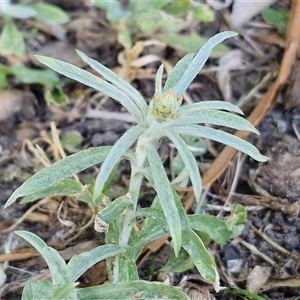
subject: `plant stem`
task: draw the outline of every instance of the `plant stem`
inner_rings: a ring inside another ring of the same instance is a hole
[[[123,227],[121,233],[119,237],[119,245],[123,246],[127,246],[129,242],[130,235],[132,231],[134,224],[133,219],[137,209],[141,186],[144,175],[141,171],[146,167],[147,159],[146,151],[144,147],[145,144],[149,143],[157,145],[157,140],[154,133],[149,135],[144,135],[139,137],[135,151],[135,155],[136,161],[132,163],[132,168],[130,178],[128,193],[128,197],[130,197],[132,201],[132,205],[125,210],[124,214]],[[120,257],[115,257],[113,265],[113,279],[114,283],[119,282],[120,267],[119,263]]]

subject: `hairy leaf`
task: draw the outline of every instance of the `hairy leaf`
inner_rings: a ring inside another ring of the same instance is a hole
[[[91,148],[77,153],[69,156],[40,171],[32,176],[19,187],[13,193],[5,204],[5,208],[9,206],[17,200],[17,198],[35,193],[39,193],[46,189],[63,180],[94,165],[103,162],[106,157],[111,149],[111,146],[105,146],[103,147]]]
[[[252,145],[248,142],[238,137],[233,135],[226,132],[203,126],[199,125],[191,125],[187,126],[176,126],[172,127],[172,130],[180,134],[184,134],[206,138],[231,146],[244,153],[250,156],[254,159],[258,161],[264,162],[268,160],[268,157],[261,155],[258,149]]]

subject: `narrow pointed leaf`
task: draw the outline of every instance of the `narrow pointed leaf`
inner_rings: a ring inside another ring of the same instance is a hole
[[[26,55],[26,48],[23,35],[18,29],[13,20],[11,19],[7,19],[2,26],[2,29],[0,43],[0,51],[1,55],[14,54],[18,56],[23,57]]]
[[[142,112],[146,113],[147,108],[147,104],[146,102],[139,92],[128,83],[121,79],[118,75],[95,60],[90,58],[87,56],[82,52],[78,50],[75,50],[82,59],[84,61],[88,64],[96,71],[103,76],[106,80],[110,82],[123,92],[129,96],[139,107]]]
[[[95,201],[99,198],[101,194],[105,184],[114,168],[122,156],[126,151],[136,140],[143,132],[145,130],[143,126],[137,125],[128,130],[114,145],[104,161],[102,165],[99,173],[97,176],[95,184],[93,200]]]
[[[57,196],[71,196],[75,197],[80,195],[84,195],[87,200],[86,202],[91,203],[92,198],[88,191],[87,186],[83,186],[81,183],[76,180],[69,178],[67,178],[55,184],[50,187],[43,190],[37,193],[34,193],[26,196],[22,199],[20,203],[25,203],[32,202],[36,200],[44,198],[48,196],[54,197]]]
[[[107,259],[107,258],[115,256],[126,252],[126,248],[118,245],[102,245],[91,250],[87,252],[83,252],[83,253],[73,256],[67,265],[67,266],[72,282],[74,282],[86,271],[91,267],[100,261]]]
[[[156,75],[155,88],[155,92],[157,95],[161,95],[162,93],[162,77],[164,69],[164,65],[162,63],[158,70]]]
[[[150,207],[145,207],[147,208],[142,208],[138,210],[137,211],[134,216],[136,218],[140,218],[142,217],[147,218],[151,218],[152,220],[156,220],[156,222],[161,223],[163,224],[165,221],[164,216],[161,210]]]
[[[71,64],[59,60],[44,56],[36,55],[36,59],[54,70],[59,73],[70,78],[102,92],[121,103],[135,118],[138,122],[142,122],[144,118],[142,113],[138,106],[135,104],[129,96],[111,84],[88,72]]]
[[[182,114],[169,125],[171,126],[176,126],[201,123],[206,123],[220,126],[224,126],[235,129],[241,130],[245,130],[253,132],[259,134],[258,130],[248,121],[242,117],[231,113],[210,109],[198,109]]]
[[[69,22],[70,20],[69,14],[68,14],[62,9],[57,6],[53,5],[49,3],[31,3],[30,6],[38,13],[33,17],[36,19],[44,23],[53,24],[63,24]]]
[[[56,289],[53,294],[49,299],[50,300],[65,299],[72,300],[76,300],[78,299],[76,293],[75,283],[71,282],[68,283],[63,285],[61,285],[57,288]],[[41,298],[44,299],[44,298],[45,297]]]
[[[140,232],[138,236],[134,241],[134,243],[131,247],[134,254],[133,258],[137,259],[139,255],[142,251],[145,246],[151,242],[163,236],[170,235],[167,229],[167,225],[163,210],[160,204],[157,195],[153,201],[151,206],[149,209],[157,212],[159,216],[152,216],[146,215],[146,218],[143,224]],[[145,176],[152,186],[155,185],[149,172],[147,172],[147,176]],[[143,217],[143,212],[142,215]]]
[[[190,298],[183,292],[177,288],[163,283],[155,282],[150,282],[142,280],[135,280],[137,281],[126,282],[114,284],[109,284],[98,286],[79,289],[77,292],[78,300],[95,299],[136,299],[174,299],[189,300]]]
[[[152,222],[151,226],[148,226],[149,230],[147,232],[146,230],[139,236],[137,240],[135,240],[133,245],[131,245],[132,249],[132,256],[136,259],[138,259],[138,257],[146,245],[147,245],[155,240],[164,236],[169,236],[168,230],[167,232],[166,229],[166,225],[164,221],[162,224],[155,223],[154,225]]]
[[[208,58],[212,49],[218,44],[230,37],[236,36],[237,33],[230,31],[226,31],[221,33],[217,34],[208,40],[206,44],[200,49],[186,69],[180,79],[177,83],[174,88],[175,96],[179,96],[183,94],[183,93],[201,70]]]
[[[99,147],[87,149],[69,156],[40,171],[32,176],[19,187],[13,193],[5,204],[5,208],[9,206],[17,200],[17,198],[35,193],[39,193],[44,190],[65,179],[90,167],[96,164],[103,162],[108,154],[112,147],[110,146],[102,146],[104,147]]]
[[[167,92],[169,89],[174,88],[174,87],[178,82],[184,73],[191,62],[195,54],[194,53],[190,53],[186,55],[177,62],[172,71],[168,77],[165,84],[163,89],[163,93]]]
[[[66,263],[56,250],[52,248],[47,246],[47,245],[41,238],[34,234],[30,232],[22,231],[16,231],[15,233],[26,240],[27,242],[31,243],[42,256],[46,262],[49,268],[51,274],[52,280],[53,285],[61,285],[66,284],[71,282],[71,280]]]
[[[118,262],[119,266],[118,273],[118,281],[121,282],[128,282],[126,283],[139,279],[137,267],[135,260],[132,259],[132,257],[128,257],[128,255],[124,254],[123,254],[118,257],[119,261]]]
[[[174,249],[176,255],[178,254],[181,246],[181,227],[179,213],[175,203],[172,189],[169,181],[166,174],[160,158],[154,146],[150,145],[146,145],[147,156],[148,160],[154,183],[154,188],[156,191],[163,211],[167,222],[169,231],[173,241]]]
[[[216,279],[216,266],[214,260],[208,252],[200,238],[194,231],[190,229],[186,234],[186,242],[183,242],[183,247],[189,254],[195,264],[196,267],[201,275],[206,281],[210,283],[214,283]]]
[[[179,134],[185,134],[210,139],[230,146],[250,156],[254,159],[258,161],[263,162],[267,161],[269,159],[267,157],[260,154],[259,150],[248,142],[238,137],[233,135],[226,132],[203,126],[199,125],[190,125],[188,126],[177,126],[171,127],[173,131]]]
[[[164,134],[173,142],[179,154],[185,165],[185,166],[188,170],[193,187],[196,200],[198,202],[200,199],[202,191],[202,182],[198,166],[194,156],[193,155],[185,142],[179,135],[175,133],[170,130],[163,130]]]
[[[111,202],[103,209],[99,212],[98,217],[103,221],[108,224],[112,223],[115,219],[116,220],[127,207],[133,204],[131,200],[125,195],[125,196],[118,197],[118,198]]]
[[[242,110],[237,106],[228,102],[215,100],[212,100],[208,101],[203,101],[187,105],[182,106],[178,109],[178,113],[182,114],[187,113],[193,112],[194,111],[198,111],[202,109],[208,109],[225,110],[243,115],[244,114]]]

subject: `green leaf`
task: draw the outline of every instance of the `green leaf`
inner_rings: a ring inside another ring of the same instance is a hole
[[[164,69],[164,65],[162,64],[161,64],[158,70],[157,69],[155,84],[155,94],[160,95],[162,94],[162,77]]]
[[[194,232],[190,228],[185,234],[183,244],[183,248],[188,252],[200,274],[208,282],[213,284],[216,280],[216,275],[217,271],[215,263],[213,259],[205,247],[199,236]]]
[[[33,245],[36,249],[42,256],[46,262],[49,268],[51,274],[52,280],[53,285],[63,285],[72,282],[69,273],[66,263],[56,250],[50,247],[48,247],[46,243],[40,238],[36,235],[30,232],[22,231],[15,231],[15,233]]]
[[[170,235],[166,229],[167,226],[163,211],[159,202],[158,197],[155,197],[150,208],[147,209],[145,208],[141,210],[141,216],[146,217],[139,234],[137,238],[130,244],[132,248],[133,256],[136,260],[142,251],[145,246],[151,242],[163,236]],[[150,214],[146,214],[148,209],[150,209]],[[139,210],[137,213],[139,217]],[[146,213],[144,216],[144,211]]]
[[[75,50],[82,59],[84,61],[92,68],[100,74],[108,81],[118,88],[123,92],[129,96],[145,115],[147,110],[147,104],[146,102],[139,92],[128,83],[123,80],[115,73],[101,64],[95,60],[92,59],[87,56],[82,52],[78,50]]]
[[[31,279],[29,279],[26,283],[22,293],[22,300],[41,299],[49,299],[54,293],[57,287],[53,285],[47,280],[42,280],[35,282]]]
[[[138,13],[145,12],[145,5],[147,5],[147,11],[153,12],[152,11],[159,13],[159,10],[168,4],[171,0],[150,1],[146,0],[138,0],[140,1],[135,0],[131,0],[128,9],[133,13]]]
[[[137,27],[147,36],[155,35],[156,37],[156,32],[168,33],[177,32],[183,29],[186,25],[183,20],[179,18],[175,18],[172,16],[167,14],[163,14],[158,11],[145,11],[144,11],[134,15],[132,19],[131,18],[128,25],[132,28]]]
[[[131,35],[131,31],[130,28],[126,27],[124,27],[119,30],[117,39],[119,43],[125,47],[127,49],[131,49],[133,46],[133,40]]]
[[[37,55],[35,55],[36,59],[54,70],[59,73],[70,78],[102,92],[121,103],[135,118],[137,121],[142,123],[144,120],[143,114],[137,105],[132,100],[128,95],[121,91],[116,87],[111,84],[88,72],[80,68],[68,63],[55,59],[48,57]]]
[[[189,270],[193,268],[195,265],[192,259],[186,251],[182,248],[181,249],[177,257],[173,254],[172,254],[167,263],[161,270],[163,272],[176,272],[181,273]]]
[[[177,134],[176,134],[170,130],[165,130],[163,131],[166,136],[173,142],[178,152],[184,163],[186,168],[188,169],[191,181],[193,186],[195,197],[197,202],[200,200],[202,191],[202,181],[197,163],[195,158],[188,147],[188,146],[182,138]]]
[[[175,86],[178,82],[182,76],[188,66],[191,62],[195,54],[194,53],[190,53],[186,55],[177,62],[172,71],[168,77],[165,84],[163,89],[163,93],[167,92],[167,91]]]
[[[56,24],[62,24],[66,23],[70,21],[69,15],[63,10],[57,6],[51,4],[45,3],[31,3],[30,6],[38,13],[33,17],[38,20],[45,23]]]
[[[253,132],[259,134],[258,130],[248,121],[242,117],[237,115],[222,111],[211,109],[205,109],[199,108],[192,111],[188,111],[181,114],[179,109],[178,114],[178,118],[171,121],[169,127],[178,126],[183,126],[181,125],[187,126],[191,124],[206,123],[220,126],[224,126],[235,129],[240,130],[244,130]]]
[[[277,9],[271,8],[273,7],[267,7],[262,13],[263,18],[265,21],[267,23],[276,27],[278,31],[281,35],[285,35],[287,27],[287,25],[290,13],[286,11],[281,11]]]
[[[94,201],[98,201],[97,199],[99,198],[102,192],[103,188],[111,173],[115,166],[126,151],[146,129],[142,125],[137,125],[132,127],[127,131],[125,133],[115,144],[111,149],[111,150],[105,159],[102,165],[99,173],[96,179],[94,193],[94,198],[93,196]]]
[[[11,69],[16,77],[24,83],[30,84],[35,83],[39,83],[46,86],[52,87],[58,83],[59,83],[59,79],[55,72],[49,69],[48,70],[44,70],[32,69],[25,66],[19,65],[17,66],[11,66]]]
[[[161,209],[157,209],[152,207],[146,207],[148,208],[144,208],[138,209],[134,216],[134,218],[141,218],[139,217],[149,218],[156,221],[154,222],[157,222],[163,224],[165,224],[165,220],[164,215]]]
[[[264,162],[268,160],[268,157],[261,155],[258,149],[252,145],[248,142],[238,137],[233,135],[226,132],[203,126],[199,125],[191,125],[187,126],[176,126],[172,127],[173,131],[179,134],[196,136],[213,140],[230,146],[250,156],[257,161]]]
[[[62,137],[60,141],[63,148],[68,150],[69,151],[74,151],[78,150],[78,146],[82,143],[83,139],[82,135],[78,132],[80,131],[72,130],[74,131],[69,131],[65,133]]]
[[[45,97],[46,101],[50,103],[54,103],[57,105],[64,105],[68,103],[68,98],[66,94],[63,91],[59,84],[56,84],[52,87],[46,87],[45,92]]]
[[[233,295],[244,296],[248,298],[246,299],[253,300],[265,300],[265,298],[251,292],[246,290],[240,289],[236,289],[228,291],[229,294]],[[296,300],[299,298],[295,299]]]
[[[177,193],[173,187],[172,186],[172,190],[175,203],[176,206],[180,217],[180,221],[182,230],[182,235],[184,238],[186,231],[190,230],[190,227],[188,218],[183,206],[179,197]]]
[[[106,157],[111,149],[110,145],[105,147],[100,147],[87,149],[67,157],[42,170],[35,174],[31,177],[18,188],[16,189],[5,204],[5,208],[9,206],[17,200],[17,198],[35,193],[38,193],[65,179],[90,167],[98,163],[101,163]]]
[[[175,96],[181,96],[202,68],[209,56],[211,51],[216,45],[220,43],[226,39],[237,35],[237,33],[230,31],[226,31],[221,33],[217,34],[208,40],[205,44],[198,52],[193,59],[193,60],[189,65],[181,78],[174,88]]]
[[[17,55],[22,57],[26,55],[26,50],[23,36],[18,29],[12,19],[8,19],[5,23],[5,24],[2,31],[0,39],[0,52],[2,55],[13,54]]]
[[[68,284],[60,285],[59,285],[58,289],[57,287],[53,294],[50,298],[49,300],[65,299],[72,300],[77,300],[78,298],[77,299],[75,284],[73,283],[66,283]],[[43,296],[42,300],[44,298]]]
[[[178,113],[182,114],[189,113],[203,109],[226,110],[230,112],[234,112],[239,114],[244,115],[243,111],[237,106],[233,104],[223,101],[213,100],[209,100],[211,101],[204,101],[190,104],[181,106],[178,110]]]
[[[86,187],[84,186],[79,182],[73,179],[67,178],[47,188],[36,193],[33,193],[24,197],[21,201],[20,203],[27,203],[50,196],[50,197],[59,196],[71,196],[76,197],[78,193],[79,195],[85,191],[86,191]],[[90,201],[86,201],[90,203],[91,203],[92,197],[90,194]]]
[[[95,6],[101,9],[103,9],[107,11],[106,17],[108,20],[115,21],[119,21],[125,17],[129,15],[129,14],[128,10],[123,9],[122,5],[119,1],[115,0],[106,1],[100,0],[95,0],[94,3]]]
[[[189,10],[190,5],[190,1],[188,0],[172,0],[170,4],[166,6],[164,10],[168,13],[174,15],[178,15],[184,13]]]
[[[147,153],[147,157],[152,175],[154,183],[154,188],[156,191],[163,211],[167,222],[169,231],[173,242],[175,254],[176,255],[178,254],[181,246],[181,227],[179,213],[175,203],[173,192],[169,181],[166,174],[160,158],[154,146],[147,144],[145,146]]]
[[[133,205],[133,203],[126,195],[117,198],[113,201],[109,203],[106,207],[99,212],[98,217],[103,221],[108,224],[109,224],[118,218],[121,214],[128,206]]]
[[[100,261],[107,259],[107,258],[116,256],[126,252],[126,248],[118,245],[103,245],[90,250],[91,251],[80,253],[82,254],[75,255],[71,258],[67,265],[68,270],[70,275],[71,281],[74,282],[86,271],[91,267]]]
[[[194,53],[198,51],[200,47],[204,46],[207,41],[207,38],[205,38],[196,33],[192,33],[188,35],[184,35],[179,33],[169,33],[165,32],[167,33],[160,33],[156,35],[157,38],[168,45],[169,46],[180,51],[182,51],[185,53]],[[218,44],[212,49],[211,56],[214,57],[219,55],[228,51],[228,47],[226,45],[222,44]]]
[[[231,237],[231,233],[228,229],[226,222],[214,216],[208,215],[189,215],[188,217],[190,224],[191,228],[192,228],[197,231],[199,231],[206,234],[213,240],[220,245],[224,245],[230,238]]]
[[[118,275],[117,273],[118,278],[118,282],[128,282],[126,283],[139,279],[137,267],[135,260],[131,259],[133,258],[128,255],[124,254],[118,256],[118,263],[117,261],[118,267]],[[114,261],[114,264],[116,264],[116,261]]]
[[[114,284],[110,284],[86,288],[78,289],[77,294],[79,300],[94,299],[132,299],[136,298],[141,299],[172,299],[189,300],[189,297],[187,295],[177,288],[163,283],[153,282],[149,282],[141,280],[134,281]]]
[[[11,3],[8,5],[3,5],[1,8],[0,13],[13,18],[25,19],[33,17],[36,13],[37,12],[33,9],[27,6],[20,4],[11,4]]]
[[[228,229],[231,233],[231,237],[234,237],[240,234],[244,227],[243,223],[244,224],[247,218],[247,212],[246,208],[242,205],[241,204],[237,204],[234,208],[230,215],[225,222]]]
[[[191,9],[192,13],[193,19],[198,21],[205,22],[205,23],[214,21],[215,17],[214,11],[209,8],[208,4],[199,4],[199,5],[194,7]]]
[[[4,89],[7,85],[7,77],[5,73],[0,70],[0,91],[4,90]]]
[[[239,204],[236,204],[230,216],[230,218],[235,220],[235,223],[239,224],[244,223],[246,222],[247,218],[247,212],[246,208],[242,205],[238,203]]]

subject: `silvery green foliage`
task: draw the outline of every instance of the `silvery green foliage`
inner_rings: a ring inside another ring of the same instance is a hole
[[[80,57],[92,68],[101,75],[103,79],[68,63],[47,57],[37,56],[38,60],[59,73],[105,93],[123,105],[135,117],[136,125],[131,128],[111,147],[103,147],[88,149],[70,156],[58,162],[34,175],[13,193],[7,202],[6,207],[12,204],[19,197],[30,196],[34,193],[42,193],[46,188],[55,192],[57,188],[57,183],[78,172],[95,164],[102,162],[94,187],[93,196],[81,195],[82,199],[98,206],[102,205],[106,206],[95,219],[107,227],[106,240],[107,245],[117,243],[125,252],[107,261],[111,282],[115,284],[128,281],[135,282],[138,278],[135,262],[145,245],[158,238],[168,234],[172,236],[172,243],[176,256],[182,246],[186,251],[205,280],[214,284],[217,291],[219,282],[215,262],[192,227],[177,194],[169,181],[157,151],[159,141],[164,137],[170,139],[175,146],[189,174],[196,200],[200,200],[202,188],[201,177],[197,163],[182,135],[187,135],[211,139],[231,146],[247,154],[258,161],[266,161],[267,157],[263,156],[253,145],[229,133],[209,127],[205,127],[204,124],[223,126],[239,130],[247,130],[255,133],[259,133],[248,121],[241,117],[242,111],[232,104],[220,101],[206,101],[182,106],[182,95],[206,62],[213,47],[227,38],[235,36],[235,32],[222,32],[213,37],[195,54],[188,54],[178,62],[164,84],[162,84],[163,65],[158,69],[155,84],[155,93],[149,103],[132,86],[121,79],[113,72],[96,61],[77,51]],[[103,194],[103,190],[114,168],[124,158],[130,160],[131,170],[128,193],[110,202]],[[139,210],[137,205],[143,178],[145,177],[158,194],[150,208]],[[134,233],[133,228],[137,217],[147,217],[138,236]],[[74,291],[67,284],[62,291],[66,293]],[[134,151],[129,149],[135,143]],[[92,291],[100,293],[101,288]]]

